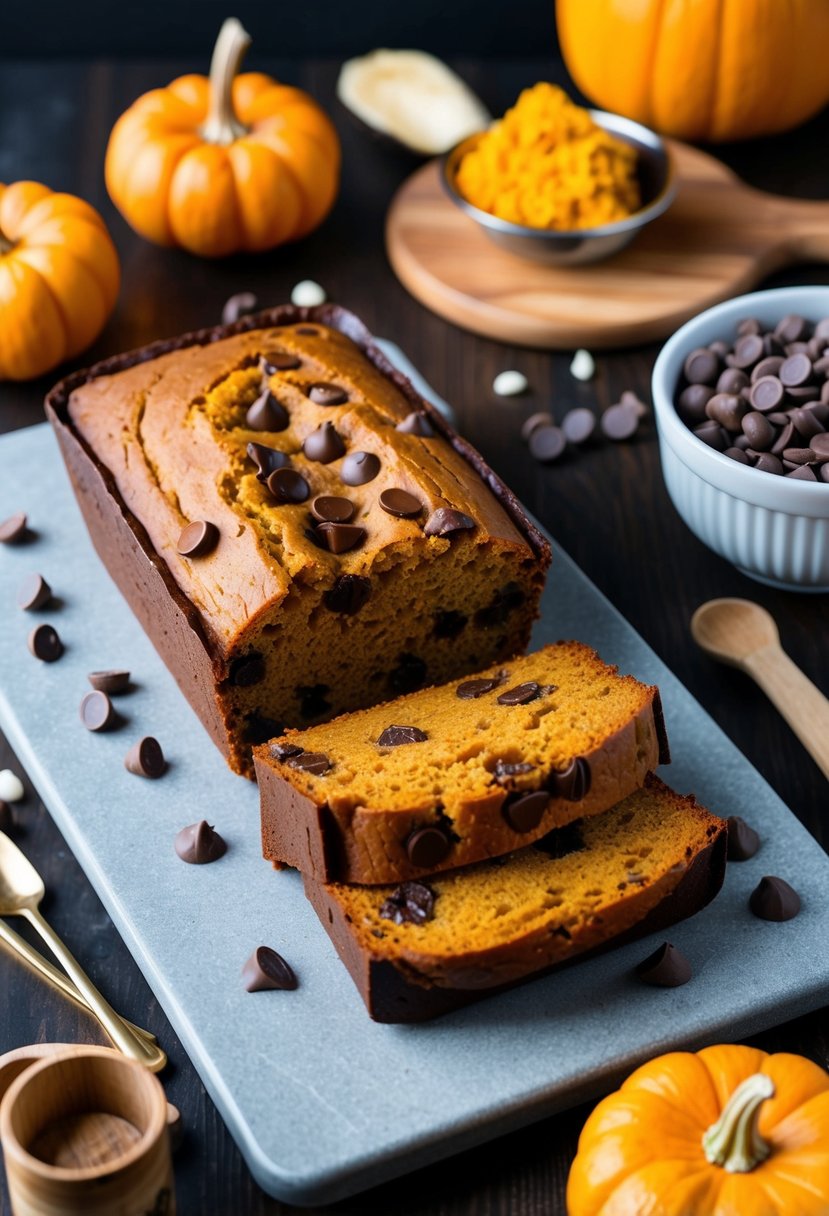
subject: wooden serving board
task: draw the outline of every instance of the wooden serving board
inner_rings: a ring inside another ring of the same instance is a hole
[[[769,273],[795,261],[829,261],[829,203],[793,200],[760,192],[741,182],[726,166],[706,153],[678,142],[668,141],[677,176],[677,197],[666,213],[649,225],[629,247],[605,262],[568,269],[546,266],[512,255],[493,243],[447,196],[440,181],[440,162],[432,160],[407,179],[394,198],[387,218],[386,243],[391,265],[403,285],[426,307],[462,328],[505,342],[541,348],[618,347],[662,339],[703,308],[752,288]]]

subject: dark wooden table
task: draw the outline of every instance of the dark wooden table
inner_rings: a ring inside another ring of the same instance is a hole
[[[394,189],[415,164],[366,137],[333,103],[336,64],[263,62],[254,65],[308,89],[330,108],[343,135],[345,162],[342,196],[327,224],[304,243],[263,256],[210,263],[150,246],[133,235],[107,200],[101,171],[107,135],[116,116],[142,91],[193,67],[185,63],[4,63],[0,59],[0,181],[32,178],[81,195],[102,210],[122,257],[124,283],[116,315],[84,362],[218,320],[225,297],[244,288],[256,292],[263,306],[283,302],[298,279],[313,277],[338,301],[360,314],[373,331],[397,341],[440,393],[456,406],[461,428],[709,711],[822,843],[828,845],[826,782],[787,727],[746,677],[702,658],[689,638],[688,621],[696,605],[716,595],[748,596],[769,607],[779,624],[784,645],[796,662],[829,693],[829,610],[826,597],[779,593],[749,581],[699,543],[676,516],[664,489],[652,426],[631,445],[599,448],[553,468],[534,465],[518,435],[520,421],[539,408],[561,414],[572,404],[604,407],[630,387],[647,399],[655,346],[599,357],[596,379],[580,386],[568,374],[569,355],[529,352],[466,335],[428,313],[398,286],[383,255],[384,214]],[[31,787],[17,810],[17,839],[46,878],[51,920],[118,1010],[154,1031],[170,1053],[167,1093],[182,1111],[188,1135],[175,1164],[182,1213],[276,1214],[286,1208],[259,1192],[169,1024],[94,893]],[[544,1216],[563,1211],[566,1176],[586,1110],[577,1109],[337,1206],[332,1213],[416,1216]],[[754,185],[814,198],[829,195],[829,166],[820,152],[829,137],[829,115],[790,136],[720,149],[720,154]],[[96,1026],[2,953],[0,957],[0,1052],[36,1040],[100,1041]],[[457,65],[496,113],[524,86],[542,78],[564,78],[560,63],[534,60]],[[825,1011],[765,1033],[754,1041],[765,1049],[797,1051],[829,1064]],[[36,384],[0,386],[0,431],[39,423],[49,377]],[[498,399],[491,394],[493,375],[512,366],[525,371],[532,390],[522,399]],[[827,270],[805,266],[774,282],[824,282]],[[0,740],[0,767],[19,767],[7,745]]]

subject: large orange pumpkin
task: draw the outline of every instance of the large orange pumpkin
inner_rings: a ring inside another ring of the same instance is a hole
[[[560,43],[568,69],[579,88],[602,107],[625,115],[669,135],[692,140],[721,141],[781,132],[800,124],[829,102],[829,74],[826,65],[829,48],[829,2],[820,0],[557,0],[557,20]]]
[[[64,360],[76,356],[94,341],[111,313],[118,294],[120,275],[117,254],[101,217],[89,204],[70,194],[52,192],[47,186],[31,181],[22,181],[6,186],[0,183],[0,379],[26,380],[43,374]]]
[[[110,136],[105,165],[106,183],[113,201],[137,233],[161,245],[179,245],[198,255],[213,257],[240,251],[260,251],[306,235],[322,221],[335,201],[339,179],[340,153],[338,137],[329,119],[308,95],[260,73],[235,74],[250,40],[238,20],[225,21],[215,47],[209,78],[189,74],[140,97],[118,120]]]
[[[746,1046],[720,1045],[695,1053],[671,1053],[655,1059],[634,1072],[617,1092],[604,1099],[591,1114],[582,1131],[567,1190],[567,1216],[826,1216],[829,1211],[829,1073],[799,1055],[769,1054]]]

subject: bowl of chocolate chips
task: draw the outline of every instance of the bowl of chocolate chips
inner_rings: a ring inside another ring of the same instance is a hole
[[[714,306],[682,326],[661,350],[653,371],[653,400],[664,479],[673,503],[688,526],[706,544],[750,577],[784,589],[829,592],[829,286],[763,290]]]

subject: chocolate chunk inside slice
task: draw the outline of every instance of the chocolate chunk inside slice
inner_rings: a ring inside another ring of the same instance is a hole
[[[506,673],[502,673],[494,677],[474,679],[462,682],[456,689],[456,696],[461,699],[476,699],[498,688],[504,681]]]
[[[408,881],[395,888],[381,906],[379,915],[383,918],[390,920],[399,925],[406,923],[421,925],[433,918],[436,896],[433,890],[426,884],[415,881]]]
[[[451,847],[451,841],[444,831],[435,825],[417,829],[411,833],[406,842],[406,849],[409,859],[413,865],[426,869],[434,867],[444,860]]]
[[[322,753],[305,752],[301,750],[298,754],[292,754],[287,761],[290,767],[317,776],[325,775],[332,767],[332,763],[328,756]]]
[[[379,747],[392,748],[408,744],[423,742],[428,739],[428,734],[419,728],[414,726],[391,725],[382,732],[377,741]]]

